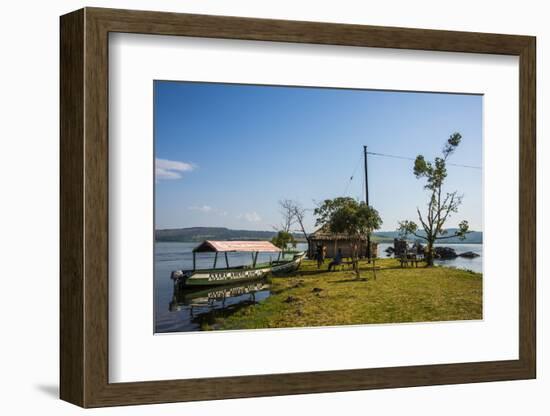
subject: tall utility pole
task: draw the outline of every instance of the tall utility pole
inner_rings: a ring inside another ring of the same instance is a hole
[[[369,195],[368,174],[368,169],[367,154],[368,154],[366,145],[364,145],[364,159],[365,181],[365,192],[366,190],[365,198],[366,205],[369,206]],[[370,232],[368,232],[367,237],[367,251],[368,263],[370,263],[371,259],[371,249]]]
[[[366,196],[365,201],[368,206],[369,204],[369,196],[368,177],[368,173],[367,154],[367,147],[368,146],[364,145],[364,162],[365,180]]]

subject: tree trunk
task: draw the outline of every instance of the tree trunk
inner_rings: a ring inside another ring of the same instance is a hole
[[[352,257],[353,266],[357,280],[358,279],[360,278],[359,266],[358,249],[359,245],[359,241],[356,241],[353,247],[353,259]]]
[[[303,212],[299,211],[299,208],[295,207],[295,214],[294,214],[300,226],[302,232],[305,238],[308,245],[308,249],[309,251],[310,243],[310,238],[306,231],[304,226],[303,223]]]
[[[432,240],[428,240],[426,250],[426,260],[427,266],[431,267],[432,266],[434,265],[434,241]]]
[[[357,279],[360,279],[359,262],[357,256],[355,256],[352,258],[354,271]]]

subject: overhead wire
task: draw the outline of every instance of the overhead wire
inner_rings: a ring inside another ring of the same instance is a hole
[[[399,155],[395,155],[377,152],[373,152],[367,151],[368,156],[369,155],[398,159],[404,160],[415,161],[416,158]],[[352,174],[347,182],[344,193],[345,197],[348,195],[348,191],[353,180],[355,176],[360,163],[363,156],[363,152],[361,152]],[[447,162],[446,164],[450,166],[481,170],[482,168],[479,166],[470,165]],[[363,174],[362,185],[362,197],[365,197],[365,179]]]
[[[393,155],[368,151],[367,154],[378,156],[391,158],[414,161],[417,158],[405,157],[407,156]],[[467,165],[462,164],[458,164],[447,162],[446,164],[450,166],[461,167],[465,168],[478,169],[483,169],[479,166]]]
[[[346,186],[344,193],[344,195],[348,196],[347,195],[348,190],[351,183],[352,182],[361,161],[362,155],[362,153],[361,153],[350,178],[347,183]]]

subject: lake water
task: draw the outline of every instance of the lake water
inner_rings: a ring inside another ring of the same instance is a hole
[[[472,259],[468,258],[457,257],[456,259],[442,260],[435,260],[434,263],[442,266],[453,267],[470,270],[477,272],[482,273],[483,259],[483,244],[436,244],[436,246],[441,246],[453,248],[457,254],[464,253],[470,251],[479,255],[480,256]],[[386,258],[385,250],[389,247],[393,247],[393,243],[380,243],[378,247],[378,255],[382,258]]]
[[[256,303],[271,295],[268,281],[252,282],[218,288],[179,291],[175,291],[170,275],[173,270],[193,269],[192,250],[198,243],[162,242],[155,242],[154,284],[155,298],[155,332],[160,333],[169,332],[192,331],[200,330],[202,325],[211,321],[215,316],[233,313],[236,309]],[[252,264],[252,257],[250,253],[228,253],[229,262],[230,266],[235,266]],[[202,253],[197,255],[197,268],[212,268],[214,259],[214,253]],[[259,253],[258,262],[268,262],[277,258],[277,253]],[[307,250],[307,244],[298,244],[296,250]],[[218,267],[222,266],[218,258]]]
[[[201,330],[202,325],[209,323],[217,316],[233,313],[237,309],[262,301],[271,295],[269,281],[250,282],[227,287],[195,290],[175,291],[170,275],[173,270],[184,269],[192,269],[192,250],[198,243],[158,242],[155,245],[155,272],[154,276],[155,304],[155,332],[159,333],[170,332],[193,331]],[[457,254],[471,251],[480,255],[480,257],[469,259],[460,257],[450,260],[437,260],[436,264],[482,272],[483,244],[441,244],[455,249]],[[251,253],[228,253],[230,267],[252,263]],[[197,268],[209,268],[213,266],[214,253],[201,253],[197,258]],[[276,259],[277,253],[259,253],[258,262],[264,262]],[[381,243],[379,247],[379,256],[386,259],[385,249],[393,244]],[[307,244],[298,244],[297,250],[307,250]]]

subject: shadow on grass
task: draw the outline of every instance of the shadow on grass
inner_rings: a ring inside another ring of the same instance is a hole
[[[374,278],[369,278],[363,277],[359,278],[352,278],[341,280],[333,280],[328,282],[337,284],[344,283],[351,283],[364,282],[368,282],[372,280],[374,280]]]
[[[288,291],[291,290],[301,288],[305,286],[302,282],[299,282],[293,285],[281,288],[274,290],[272,288],[271,292],[273,295],[277,295]]]
[[[321,274],[332,273],[325,269],[321,269],[319,270],[303,270],[293,273],[285,275],[277,276],[278,277],[299,277],[316,276]]]

